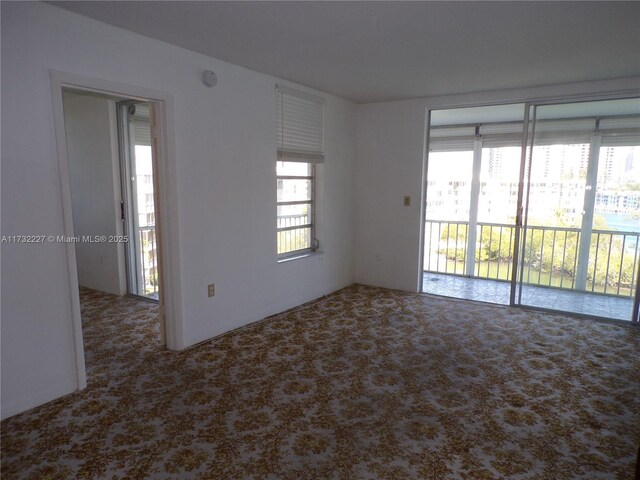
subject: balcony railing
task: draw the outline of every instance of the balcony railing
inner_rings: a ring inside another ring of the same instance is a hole
[[[588,247],[581,250],[581,232],[580,228],[529,226],[523,233],[524,262],[521,271],[523,282],[527,284],[622,296],[632,297],[637,280],[635,276],[640,250],[640,232],[635,232],[593,229]],[[442,273],[497,280],[510,280],[512,275],[515,232],[515,225],[477,222],[476,232],[470,232],[468,222],[427,220],[425,227],[425,248],[424,269],[429,272]],[[475,233],[475,238],[470,238],[470,233]],[[585,272],[581,279],[580,269]]]
[[[155,226],[138,227],[138,239],[140,247],[140,263],[141,267],[139,273],[139,294],[146,296],[156,297],[158,290],[157,261],[156,263],[157,254],[156,233]]]
[[[311,248],[312,244],[311,235],[311,216],[307,213],[302,214],[280,215],[277,218],[277,251],[281,254],[285,254]]]

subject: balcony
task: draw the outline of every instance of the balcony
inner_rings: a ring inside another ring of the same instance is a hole
[[[140,267],[138,270],[138,275],[139,295],[158,300],[157,254],[156,232],[155,225],[149,225],[147,226],[141,226],[137,228],[138,236],[137,240],[140,247]]]
[[[525,305],[624,320],[630,320],[636,284],[640,249],[640,232],[593,229],[587,242],[579,228],[530,226],[524,232],[522,242],[524,251],[522,268],[518,274],[521,290],[516,292],[516,302]],[[425,226],[425,244],[423,292],[509,305],[513,262],[515,228],[514,224],[478,223],[475,232],[470,231],[468,222],[427,220]]]

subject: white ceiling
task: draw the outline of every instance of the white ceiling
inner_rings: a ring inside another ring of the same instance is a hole
[[[521,1],[499,2],[486,1],[472,2],[279,2],[103,1],[57,2],[50,3],[113,25],[261,72],[286,79],[362,103],[592,80],[640,76],[640,2],[539,2]]]

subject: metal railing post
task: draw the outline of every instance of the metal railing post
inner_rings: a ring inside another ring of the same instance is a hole
[[[596,194],[597,181],[599,157],[601,142],[601,135],[598,132],[591,137],[589,157],[583,207],[583,211],[580,240],[579,244],[576,277],[576,290],[586,291],[587,285],[588,269],[593,223]],[[594,277],[596,267],[594,265]]]
[[[477,237],[478,205],[479,201],[480,185],[481,160],[482,152],[482,138],[477,134],[474,143],[474,148],[472,174],[472,178],[470,196],[469,221],[467,244],[467,250],[468,252],[466,260],[465,273],[468,276],[473,276],[475,272],[475,257]]]

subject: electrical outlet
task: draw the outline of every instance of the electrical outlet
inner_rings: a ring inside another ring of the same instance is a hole
[[[409,196],[404,196],[404,206],[410,206],[411,201],[411,197]]]
[[[215,285],[213,284],[209,284],[208,287],[208,297],[212,297],[215,296]]]

